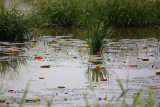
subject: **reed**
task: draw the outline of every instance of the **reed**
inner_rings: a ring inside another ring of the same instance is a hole
[[[13,8],[9,8],[5,7],[3,3],[1,1],[0,6],[0,40],[3,41],[12,41],[19,40],[23,38],[27,32],[28,28],[28,22],[24,15],[19,12],[21,11],[18,11],[15,7]]]

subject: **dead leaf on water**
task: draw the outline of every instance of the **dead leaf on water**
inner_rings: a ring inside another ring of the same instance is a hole
[[[11,52],[15,54],[19,54],[23,51],[15,50]]]
[[[42,68],[50,68],[50,65],[42,65],[44,66],[39,66]]]
[[[44,77],[39,77],[39,79],[44,79]]]
[[[77,59],[79,57],[75,56],[71,58]]]
[[[58,86],[58,88],[66,88],[63,86]]]
[[[53,40],[52,42],[56,43],[60,42],[58,40]]]
[[[30,99],[25,99],[26,102],[39,102],[41,100],[38,98],[28,98]]]
[[[90,48],[90,46],[86,46],[86,48]]]
[[[137,67],[137,65],[128,65],[131,67]]]
[[[156,75],[160,75],[160,72],[156,72]]]
[[[44,59],[40,56],[36,57],[33,59]]]
[[[142,59],[142,61],[149,61],[149,59]]]
[[[105,67],[96,66],[96,69],[103,69]]]
[[[5,100],[0,100],[0,103],[5,103],[7,101]]]

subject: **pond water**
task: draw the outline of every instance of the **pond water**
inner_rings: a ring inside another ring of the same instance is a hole
[[[89,48],[86,41],[86,36],[83,29],[74,29],[76,28],[64,29],[61,28],[57,29],[43,29],[37,31],[37,37],[32,38],[32,40],[25,42],[12,43],[6,42],[0,42],[0,90],[0,106],[18,107],[25,92],[28,83],[30,85],[25,100],[24,106],[41,106],[45,106],[49,103],[56,107],[69,106],[86,106],[85,95],[90,105],[98,104],[103,106],[112,99],[113,96],[119,97],[122,92],[121,90],[120,83],[116,80],[120,80],[125,90],[130,89],[118,102],[115,98],[112,102],[112,106],[118,105],[122,99],[125,99],[127,104],[132,104],[133,100],[132,96],[140,93],[140,89],[143,89],[139,98],[147,106],[149,99],[148,89],[150,89],[152,94],[153,99],[157,105],[159,104],[160,94],[160,41],[159,37],[160,31],[157,29],[148,28],[138,29],[117,29],[116,31],[110,39],[105,39],[104,50],[96,55],[90,55]],[[136,34],[138,36],[132,36]]]

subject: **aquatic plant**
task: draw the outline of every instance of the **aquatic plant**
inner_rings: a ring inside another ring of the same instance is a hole
[[[0,3],[0,40],[3,41],[12,41],[19,40],[23,38],[27,32],[28,28],[28,23],[26,18],[25,20],[25,16],[19,11],[14,7],[15,8],[9,8],[5,7],[3,3]]]
[[[88,34],[88,40],[87,42],[90,47],[90,50],[91,54],[98,54],[96,53],[102,51],[104,42],[104,38],[107,37],[109,37],[110,36],[112,31],[113,31],[111,27],[108,27],[107,24],[106,26],[104,22],[102,22],[98,21],[100,22],[94,22],[94,24],[92,24],[89,30],[87,36]]]

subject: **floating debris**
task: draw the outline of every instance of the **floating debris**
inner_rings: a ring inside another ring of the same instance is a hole
[[[13,51],[12,52],[12,53],[17,54],[23,53],[21,52],[23,51],[15,50]]]
[[[44,59],[40,56],[36,57],[33,59]]]
[[[90,48],[90,46],[86,46],[86,48]]]
[[[58,86],[58,88],[66,88],[63,86]]]
[[[7,101],[5,100],[0,100],[0,103],[5,103]]]
[[[44,79],[44,77],[39,77],[39,79]]]
[[[137,65],[128,65],[131,67],[137,67]]]
[[[149,61],[149,59],[142,59],[142,61]]]
[[[55,43],[57,43],[61,41],[55,40],[51,41]]]
[[[43,66],[39,66],[42,68],[50,68],[50,65],[45,65]]]
[[[156,72],[156,75],[160,75],[160,72]]]
[[[103,100],[107,101],[107,97],[103,98],[98,97],[98,101]]]
[[[39,102],[41,100],[38,98],[28,98],[30,99],[25,99],[25,101],[26,103],[31,102]]]
[[[79,57],[75,56],[71,58],[77,59]]]

